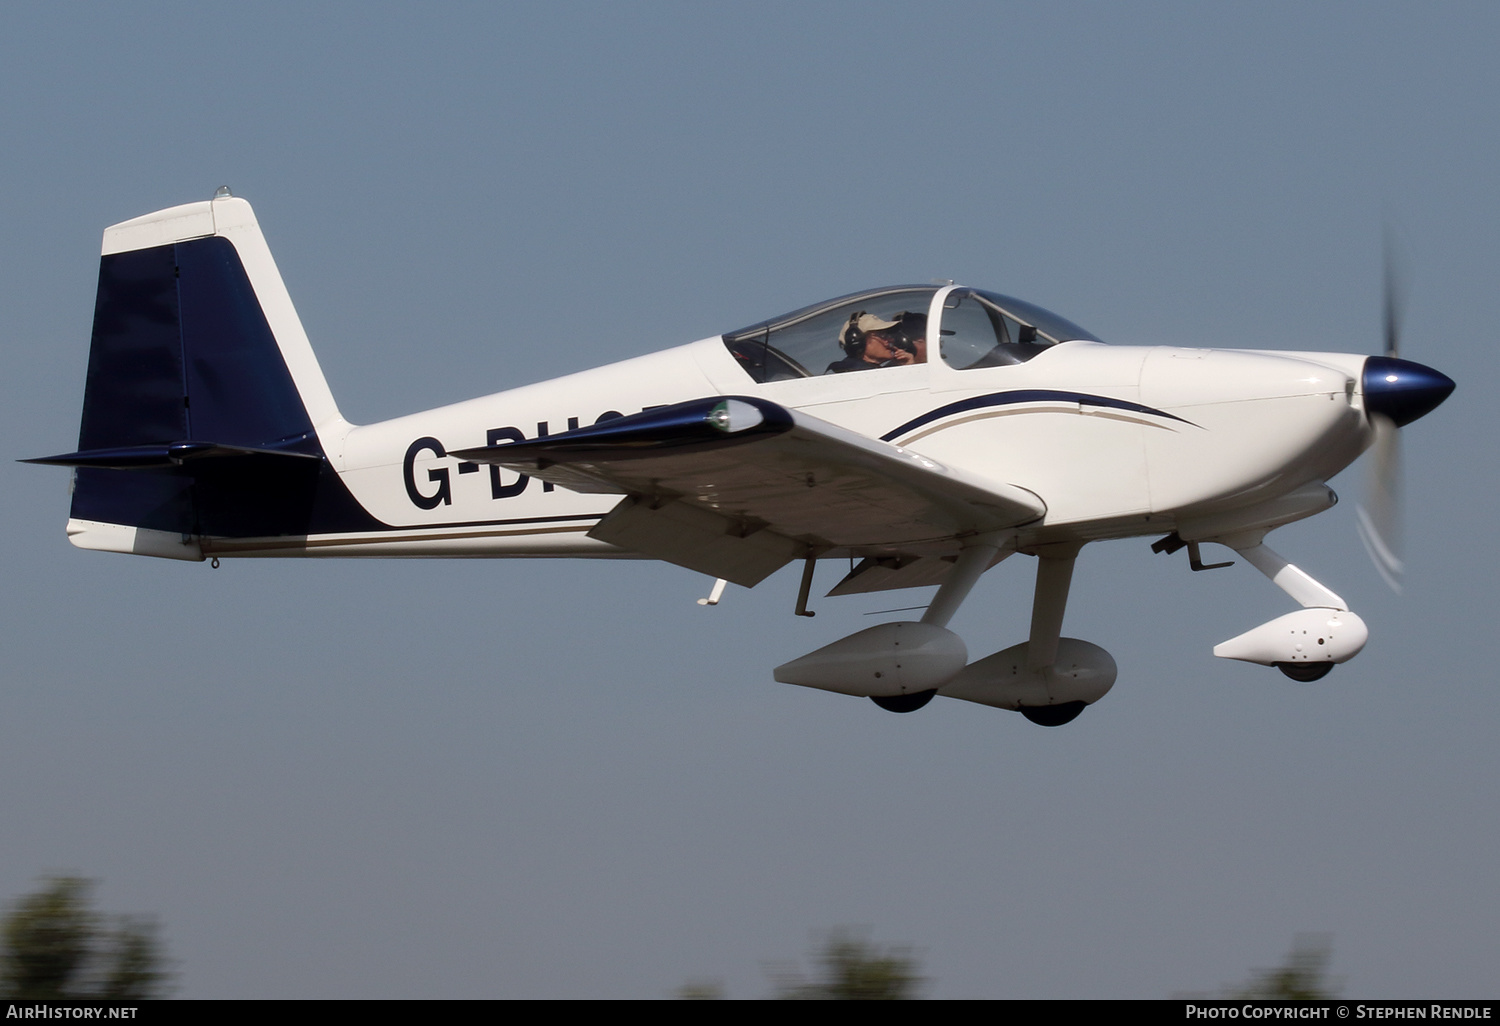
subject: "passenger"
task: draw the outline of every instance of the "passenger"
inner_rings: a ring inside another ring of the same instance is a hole
[[[925,362],[925,316],[904,311],[894,320],[886,320],[864,311],[859,311],[851,315],[839,335],[839,343],[846,357],[829,365],[824,373],[840,373]]]

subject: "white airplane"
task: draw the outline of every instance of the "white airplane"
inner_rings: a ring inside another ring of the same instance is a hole
[[[1386,356],[1110,346],[1063,318],[1023,301],[957,284],[889,287],[841,297],[682,347],[380,423],[354,426],[341,417],[249,204],[221,188],[214,199],[155,212],[106,228],[78,451],[31,461],[75,468],[68,538],[80,548],[198,561],[231,557],[580,557],[661,559],[716,578],[711,603],[727,581],[750,588],[793,560],[804,563],[796,611],[804,615],[817,560],[849,561],[831,596],[936,585],[921,619],[872,626],[776,668],[776,680],[871,699],[885,710],[911,712],[938,695],[1016,711],[1045,726],[1068,722],[1112,687],[1117,666],[1103,648],[1060,635],[1074,560],[1086,542],[1155,535],[1158,553],[1187,548],[1194,571],[1231,565],[1201,561],[1203,543],[1226,545],[1280,587],[1301,607],[1215,647],[1215,655],[1276,667],[1295,680],[1313,681],[1361,651],[1368,630],[1343,599],[1264,545],[1267,532],[1333,506],[1328,480],[1376,443],[1385,493],[1394,476],[1394,430],[1439,406],[1455,385],[1442,373],[1395,356],[1395,313],[1388,307]],[[983,572],[1018,552],[1038,559],[1029,640],[975,661],[947,625]],[[1393,502],[1389,494],[1362,520],[1374,555],[1394,574]]]

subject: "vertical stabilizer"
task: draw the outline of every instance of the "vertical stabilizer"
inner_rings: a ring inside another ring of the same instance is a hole
[[[36,461],[77,467],[69,534],[76,546],[197,559],[200,535],[236,537],[300,535],[369,522],[327,463],[321,437],[336,439],[346,428],[248,202],[226,195],[204,202],[174,207],[112,226],[105,230],[78,452]]]

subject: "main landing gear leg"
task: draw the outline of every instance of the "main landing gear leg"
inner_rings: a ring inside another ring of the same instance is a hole
[[[1074,565],[1083,542],[1048,544],[1025,550],[1038,558],[1029,640],[967,664],[958,675],[938,689],[943,696],[1022,713],[1031,723],[1056,727],[1072,721],[1088,706],[1109,691],[1117,677],[1117,667],[1109,653],[1098,646],[1075,638],[1063,638],[1061,634]]]
[[[973,540],[962,549],[957,561],[938,591],[922,618],[922,623],[944,628],[970,593],[980,577],[992,564],[1004,545],[1004,540],[987,535]],[[871,701],[890,712],[912,712],[925,706],[937,693],[935,688],[919,692],[892,696],[871,696]]]
[[[1004,542],[991,536],[982,536],[973,540],[963,548],[954,567],[942,584],[922,618],[922,622],[945,628],[982,575],[992,565]]]
[[[1028,669],[1043,670],[1055,664],[1070,585],[1077,554],[1082,545],[1074,543],[1066,545],[1050,546],[1039,552],[1028,651]]]
[[[1067,600],[1077,555],[1082,546],[1078,542],[1062,545],[1049,546],[1037,552],[1038,562],[1029,639],[1027,647],[1027,669],[1038,674],[1045,674],[1056,664]],[[1019,710],[1030,721],[1041,725],[1056,726],[1070,722],[1082,712],[1087,703],[1076,701],[1052,705],[1023,707]]]

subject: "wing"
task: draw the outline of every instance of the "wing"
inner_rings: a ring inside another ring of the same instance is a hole
[[[449,452],[460,459],[503,466],[576,491],[618,493],[628,496],[589,533],[591,537],[750,587],[792,559],[840,548],[867,555],[904,553],[968,535],[1006,529],[1039,519],[1047,507],[1035,494],[1018,486],[983,480],[904,449],[758,398],[717,396],[668,406],[549,437]]]

